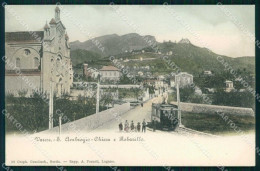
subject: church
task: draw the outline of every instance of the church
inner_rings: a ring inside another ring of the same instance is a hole
[[[18,96],[22,94],[29,97],[33,92],[37,92],[49,94],[51,89],[58,96],[65,94],[69,94],[73,79],[72,63],[70,57],[70,53],[69,36],[67,35],[65,27],[60,19],[60,11],[59,7],[55,7],[55,18],[52,18],[49,23],[45,24],[41,31],[10,32],[5,33],[5,72],[5,90],[7,95],[9,93]]]

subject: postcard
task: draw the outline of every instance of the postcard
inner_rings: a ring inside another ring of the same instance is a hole
[[[5,56],[1,58],[5,63],[5,108],[2,112],[5,118],[6,134],[5,165],[10,166],[55,166],[61,170],[66,166],[109,166],[115,170],[119,166],[162,166],[171,171],[170,166],[215,166],[224,171],[226,166],[255,166],[255,151],[260,152],[255,143],[255,102],[260,100],[255,88],[255,5],[226,5],[219,3],[212,5],[171,5],[167,3],[159,5],[120,5],[113,3],[105,5],[69,5],[58,3],[54,5],[11,5],[3,3],[5,10]]]

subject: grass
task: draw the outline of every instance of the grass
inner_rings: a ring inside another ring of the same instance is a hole
[[[236,130],[240,130],[244,132],[251,132],[255,130],[255,118],[251,116],[245,116],[225,115],[229,118],[226,121],[219,115],[202,114],[186,113],[182,113],[182,123],[185,127],[193,129],[199,131],[207,133],[216,134],[235,134],[236,132],[234,129],[235,126],[237,126]],[[232,126],[231,127],[231,123],[233,122]]]

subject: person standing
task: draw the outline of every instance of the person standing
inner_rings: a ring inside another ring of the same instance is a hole
[[[141,125],[140,122],[138,122],[137,126],[137,130],[139,133],[141,129]]]
[[[119,131],[121,132],[123,130],[123,126],[122,122],[120,122],[119,127]]]
[[[134,131],[134,122],[132,120],[131,124],[130,129],[131,127],[131,131]]]
[[[145,118],[142,123],[142,132],[144,132],[145,134],[146,130],[146,125]]]
[[[154,118],[153,118],[152,122],[153,132],[155,132],[156,128],[156,122]]]
[[[127,120],[125,122],[125,131],[128,132],[129,130],[129,124]]]

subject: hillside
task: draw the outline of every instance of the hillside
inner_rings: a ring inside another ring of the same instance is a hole
[[[256,59],[253,57],[249,57],[233,58],[225,56],[219,55],[213,52],[208,50],[205,48],[198,47],[190,43],[170,43],[166,42],[168,43],[163,43],[159,44],[160,49],[164,54],[168,51],[172,51],[174,55],[170,55],[169,58],[170,59],[174,62],[181,68],[184,70],[194,74],[206,70],[210,70],[215,72],[219,72],[223,70],[224,66],[217,60],[217,57],[220,56],[227,62],[235,69],[243,69],[245,68],[252,73],[254,73],[255,64],[254,60]]]
[[[71,55],[72,65],[75,66],[80,65],[84,63],[89,63],[100,59],[101,57],[100,55],[94,52],[89,51],[80,49],[76,49],[78,50],[73,50],[71,51]]]
[[[145,65],[154,66],[154,71],[159,71],[160,73],[164,71],[169,72],[174,70],[171,67],[171,63],[175,63],[181,70],[196,75],[206,70],[210,70],[214,72],[222,72],[225,68],[217,59],[218,56],[221,56],[225,61],[229,63],[232,68],[236,70],[238,69],[242,70],[243,68],[253,74],[255,69],[255,57],[247,57],[233,58],[216,54],[213,52],[211,52],[205,48],[201,48],[194,45],[190,43],[179,43],[165,42],[158,44],[159,50],[163,54],[151,52],[135,54],[120,54],[115,56],[118,58],[129,59],[135,59],[156,58],[159,60],[153,60],[145,61],[147,60],[139,61],[131,61],[126,65],[132,65],[143,66]],[[164,55],[161,55],[166,53],[172,51],[172,55],[166,55],[170,59],[166,61],[162,60]]]
[[[120,36],[116,34],[102,36],[94,38],[95,39],[88,40],[84,42],[74,41],[76,42],[71,42],[71,50],[81,49],[94,52],[104,57],[107,56],[119,54],[128,51],[142,49],[148,46],[148,45],[145,40],[148,39],[152,41],[156,42],[155,38],[152,36],[146,35],[148,36],[140,36],[139,34],[133,33],[132,33]],[[105,47],[102,53],[101,47]]]
[[[99,68],[100,65],[111,65],[111,61],[109,60],[109,56],[112,55],[119,59],[129,59],[130,61],[126,63],[122,61],[123,65],[134,66],[151,66],[153,73],[167,73],[174,71],[169,64],[161,58],[167,54],[169,61],[167,62],[174,62],[182,71],[197,75],[206,70],[210,70],[214,72],[222,72],[225,68],[216,58],[220,56],[233,67],[236,71],[237,69],[249,71],[251,74],[255,74],[255,57],[243,57],[235,58],[219,55],[206,49],[194,45],[187,39],[183,39],[177,43],[173,42],[169,42],[157,43],[160,54],[155,52],[152,48],[148,46],[143,37],[135,33],[119,36],[115,34],[95,38],[100,41],[105,48],[105,53],[101,54],[100,51],[90,40],[82,43],[78,42],[72,43],[72,48],[71,55],[72,61],[74,66],[87,62],[91,66]],[[136,60],[139,59],[147,59],[151,58],[151,60]],[[154,37],[150,36],[149,39],[153,39],[155,41]],[[140,52],[144,49],[144,53]],[[133,53],[128,51],[133,50]]]

